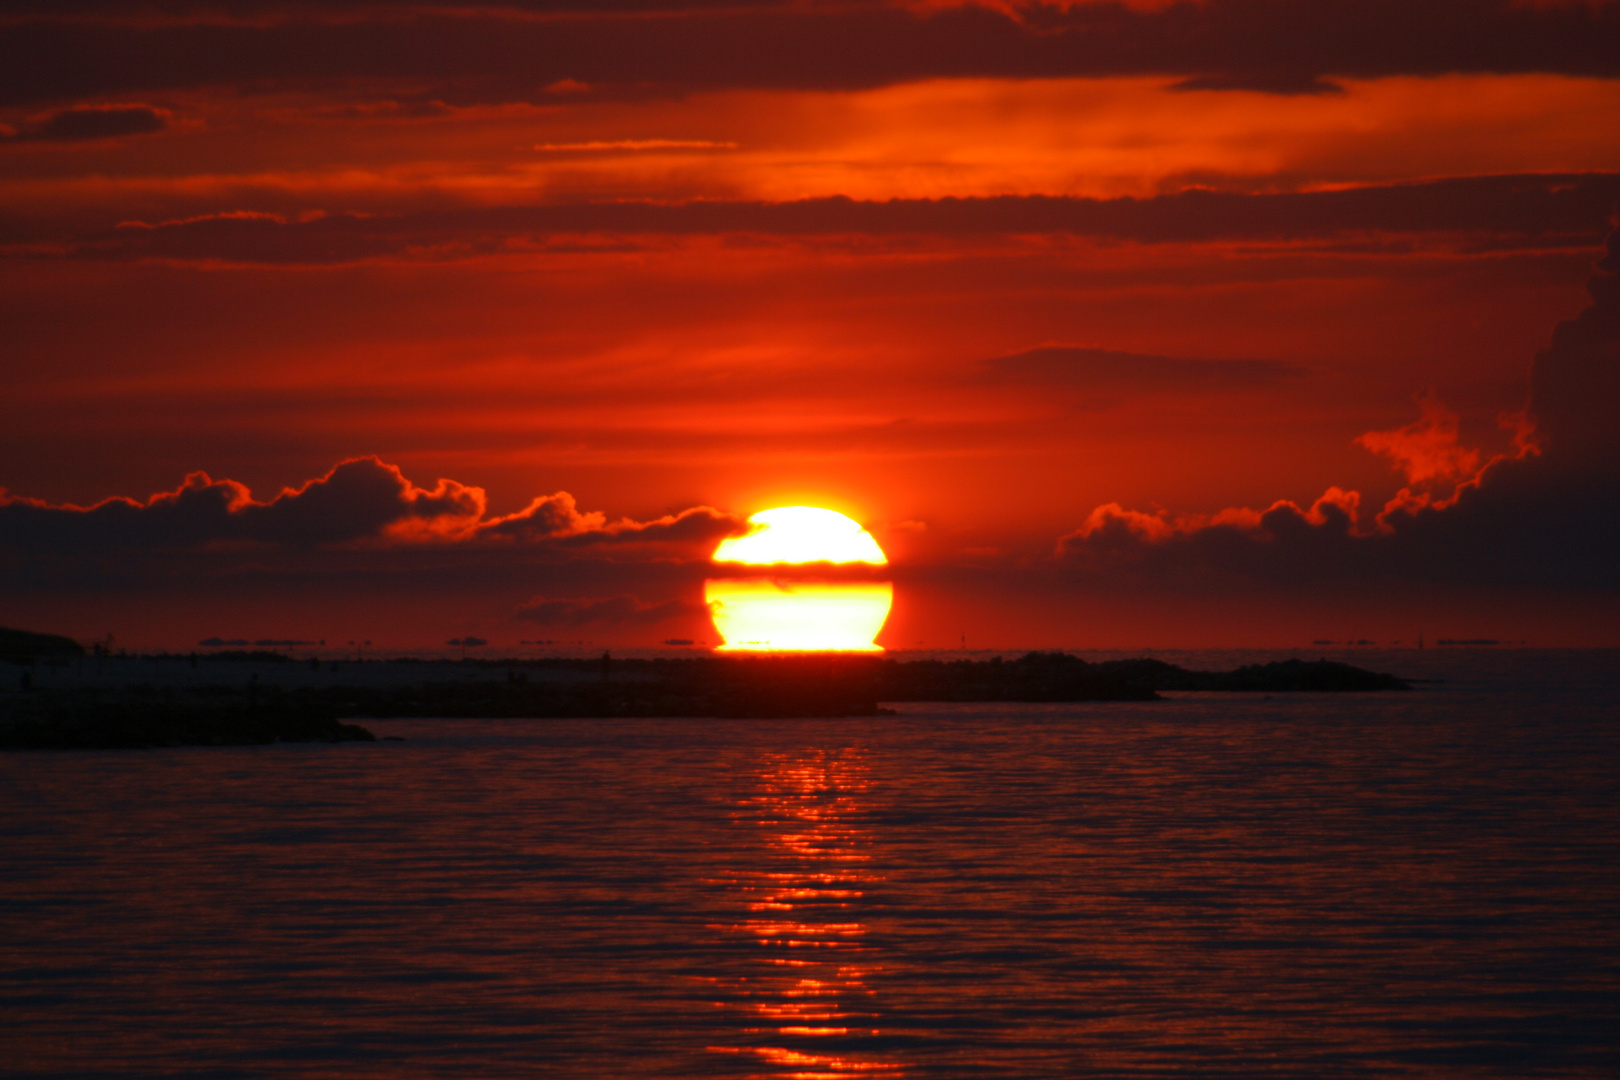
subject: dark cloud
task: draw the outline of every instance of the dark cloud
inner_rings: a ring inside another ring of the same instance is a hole
[[[1598,273],[1587,284],[1593,303],[1576,318],[1558,324],[1549,347],[1537,355],[1532,371],[1530,400],[1526,412],[1536,428],[1536,440],[1547,457],[1565,471],[1620,472],[1620,317],[1620,230],[1608,237],[1606,256],[1598,264]]]
[[[1223,389],[1246,389],[1276,384],[1303,375],[1303,368],[1283,361],[1244,359],[1219,360],[1170,357],[1085,347],[1047,346],[983,362],[983,378],[996,383],[1087,391],[1132,392],[1159,390],[1205,391]]]
[[[1082,529],[1061,539],[1058,552],[1066,564],[1089,580],[1128,581],[1148,590],[1234,591],[1319,588],[1337,591],[1366,591],[1436,583],[1454,583],[1479,588],[1537,588],[1604,593],[1620,591],[1620,570],[1613,557],[1613,539],[1620,526],[1620,502],[1614,480],[1599,486],[1550,472],[1533,460],[1507,460],[1494,465],[1450,500],[1425,502],[1420,492],[1412,505],[1377,515],[1382,528],[1375,531],[1350,494],[1334,490],[1309,509],[1282,501],[1244,521],[1180,522],[1105,506]]]
[[[601,513],[580,513],[572,496],[566,492],[534,499],[527,508],[514,514],[481,523],[475,532],[480,539],[531,542],[547,540],[575,547],[602,545],[662,544],[699,547],[710,546],[747,528],[743,518],[707,507],[692,508],[651,521],[639,522],[627,519],[609,523]]]
[[[128,223],[107,232],[62,240],[59,250],[83,258],[130,259],[138,258],[280,264],[330,264],[377,258],[443,259],[514,251],[511,240],[577,236],[758,234],[784,236],[894,235],[1069,235],[1151,243],[1321,239],[1364,234],[1457,234],[1475,246],[1522,243],[1595,243],[1620,199],[1620,174],[1579,174],[1464,178],[1299,193],[1243,194],[1196,190],[1147,198],[1100,199],[1042,196],[857,201],[838,196],[781,203],[703,201],[686,203],[619,202],[526,207],[502,207],[373,216],[338,214],[296,221],[261,213],[229,213],[154,224]]]
[[[1098,508],[1081,528],[1059,540],[1058,555],[1081,575],[1163,586],[1330,586],[1368,590],[1397,583],[1454,582],[1487,587],[1540,586],[1586,592],[1620,592],[1620,563],[1615,556],[1615,537],[1620,534],[1620,440],[1614,419],[1620,412],[1620,232],[1615,232],[1588,288],[1594,302],[1584,313],[1557,326],[1551,345],[1535,357],[1526,416],[1534,428],[1521,430],[1518,448],[1456,483],[1473,461],[1456,443],[1456,420],[1429,398],[1420,421],[1394,432],[1374,433],[1358,441],[1392,457],[1413,483],[1375,515],[1366,514],[1356,493],[1332,489],[1308,509],[1284,500],[1263,511],[1229,511],[1212,519],[1141,513],[1113,505]]]
[[[193,550],[248,545],[311,548],[336,545],[389,546],[424,542],[475,547],[499,544],[569,548],[650,546],[665,553],[707,554],[707,547],[744,527],[741,519],[704,506],[644,522],[627,519],[609,523],[601,513],[581,513],[567,492],[535,499],[524,511],[504,517],[486,518],[485,491],[443,478],[431,489],[416,486],[395,466],[367,456],[343,462],[322,477],[260,503],[243,484],[193,472],[177,490],[158,494],[145,501],[113,498],[87,508],[49,503],[0,493],[0,550],[61,556],[108,557],[148,550]]]
[[[0,142],[75,142],[156,133],[167,128],[170,113],[144,105],[94,105],[66,108],[31,118],[12,134],[0,136]]]
[[[1184,92],[1203,91],[1250,91],[1281,96],[1318,96],[1344,93],[1344,87],[1313,74],[1284,71],[1256,71],[1196,76],[1173,84],[1171,89]]]
[[[672,620],[708,616],[703,604],[694,601],[672,600],[659,603],[646,603],[629,594],[604,598],[562,599],[533,598],[518,607],[517,618],[546,627],[581,627],[592,624],[619,627],[648,626]]]
[[[176,491],[157,494],[144,503],[128,498],[113,498],[87,508],[51,504],[0,494],[0,548],[116,551],[143,548],[184,548],[223,543],[265,543],[303,546],[342,543],[408,533],[454,534],[473,526],[484,512],[484,492],[444,479],[432,490],[415,487],[396,467],[369,456],[343,462],[326,475],[261,503],[253,500],[248,488],[232,480],[212,480],[205,472],[192,473]]]
[[[572,495],[564,492],[554,495],[535,498],[521,511],[482,524],[481,531],[486,537],[519,542],[532,542],[564,535],[581,535],[589,531],[601,529],[604,523],[603,515],[580,513]]]
[[[259,541],[302,545],[345,542],[381,536],[390,532],[455,535],[483,514],[484,491],[441,478],[432,490],[415,487],[396,467],[371,457],[343,462],[324,477],[286,491],[266,504],[247,502],[236,511],[248,538]]]
[[[1620,12],[1612,5],[1534,5],[1502,0],[1190,0],[1149,10],[1112,2],[1020,5],[1009,10],[973,5],[808,4],[756,5],[488,5],[353,6],[335,13],[324,5],[202,3],[134,18],[98,4],[77,17],[26,5],[0,26],[0,105],[205,86],[269,86],[367,78],[416,82],[450,103],[539,99],[557,81],[644,87],[667,93],[727,87],[859,88],[937,77],[1044,77],[1142,74],[1190,77],[1207,85],[1296,93],[1331,78],[1457,72],[1554,72],[1606,76],[1620,75]]]
[[[748,528],[743,517],[706,507],[698,507],[646,522],[622,521],[568,539],[575,544],[610,545],[621,546],[651,544],[663,544],[706,549],[726,537],[739,534]]]
[[[216,261],[273,264],[337,264],[404,253],[416,244],[406,229],[399,228],[402,222],[390,222],[394,228],[365,217],[343,214],[306,221],[289,221],[278,216],[251,212],[208,215],[154,225],[135,222],[121,224],[116,232],[97,239],[79,249],[81,254],[104,257],[143,257],[187,261]]]

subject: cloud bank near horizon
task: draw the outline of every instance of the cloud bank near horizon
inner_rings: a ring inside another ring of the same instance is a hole
[[[1431,396],[1420,397],[1421,418],[1399,429],[1362,434],[1357,443],[1390,459],[1408,483],[1377,512],[1368,513],[1358,492],[1332,486],[1308,508],[1283,499],[1264,509],[1233,508],[1214,515],[1174,515],[1103,504],[1076,530],[1057,539],[1055,565],[1065,575],[1212,589],[1234,584],[1311,585],[1433,580],[1611,590],[1620,588],[1620,573],[1610,541],[1620,527],[1620,439],[1612,420],[1620,397],[1620,233],[1616,231],[1588,287],[1593,303],[1577,317],[1561,324],[1532,367],[1530,399],[1516,422],[1515,449],[1487,459],[1459,443],[1457,417]],[[251,564],[263,548],[370,550],[429,547],[487,553],[504,548],[591,559],[701,562],[721,539],[747,528],[743,515],[700,505],[644,522],[582,511],[567,491],[535,498],[517,513],[490,515],[483,489],[447,478],[426,489],[375,456],[343,461],[324,475],[261,502],[241,483],[194,472],[178,488],[140,500],[114,497],[84,508],[0,493],[0,547],[16,560],[37,557],[92,563],[146,551],[238,553]],[[518,617],[546,625],[643,624],[693,612],[676,601],[646,603],[623,596],[604,599],[538,598],[523,605]],[[1074,350],[1033,356],[1038,366],[1103,363],[1105,375],[1121,362],[1118,355]],[[1148,364],[1147,377],[1206,378],[1200,362],[1160,359],[1166,372]],[[1242,377],[1278,377],[1278,370],[1238,367]]]
[[[1502,418],[1515,429],[1515,449],[1480,464],[1481,452],[1459,445],[1457,417],[1430,395],[1420,396],[1421,418],[1397,430],[1362,434],[1356,443],[1390,458],[1408,483],[1371,518],[1363,512],[1360,493],[1331,487],[1308,508],[1283,499],[1262,510],[1235,507],[1210,516],[1134,511],[1113,503],[1098,507],[1080,528],[1058,540],[1057,556],[1088,573],[1129,577],[1132,581],[1211,585],[1224,581],[1316,587],[1325,584],[1365,586],[1440,580],[1490,586],[1527,585],[1612,592],[1620,590],[1620,565],[1613,542],[1620,526],[1620,346],[1620,232],[1615,231],[1588,287],[1592,305],[1557,327],[1551,343],[1533,362],[1530,397],[1523,413]]]
[[[581,512],[569,492],[536,497],[523,509],[509,515],[489,516],[484,489],[441,478],[431,490],[417,486],[396,466],[368,456],[344,460],[324,475],[259,502],[243,483],[192,472],[178,488],[141,500],[115,496],[87,507],[52,503],[0,492],[0,548],[27,553],[66,553],[95,558],[155,549],[170,551],[252,549],[257,546],[375,548],[409,545],[517,545],[565,550],[625,548],[655,549],[660,557],[689,557],[746,528],[742,518],[707,507],[695,507],[649,521],[609,520],[600,512]]]

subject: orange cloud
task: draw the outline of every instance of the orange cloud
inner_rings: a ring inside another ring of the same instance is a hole
[[[0,173],[0,199],[21,212],[56,221],[77,214],[104,220],[183,218],[221,210],[397,212],[425,207],[553,204],[591,200],[790,200],[834,196],[873,200],[1008,195],[1137,196],[1204,186],[1227,190],[1295,190],[1452,175],[1620,170],[1620,81],[1559,74],[1407,76],[1340,80],[1344,93],[1310,96],[1186,89],[1174,77],[938,79],[860,90],[729,90],[697,93],[675,100],[476,106],[396,119],[376,116],[375,101],[356,101],[362,118],[334,120],[327,96],[221,97],[196,94],[186,106],[201,126],[181,140],[153,140],[136,156],[116,145],[6,144],[6,155],[51,156]]]
[[[1458,481],[1473,477],[1477,472],[1481,453],[1458,445],[1458,416],[1445,407],[1430,390],[1417,397],[1421,412],[1420,419],[1395,430],[1369,432],[1357,437],[1356,443],[1375,453],[1389,457],[1398,469],[1404,471],[1408,484],[1424,484],[1436,481]]]

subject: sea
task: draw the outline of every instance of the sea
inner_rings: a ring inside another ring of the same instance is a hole
[[[1157,703],[897,705],[898,716],[825,720],[375,720],[378,744],[0,753],[0,1074],[12,1078],[353,1078],[1602,1077],[1620,1076],[1620,652],[1434,648],[1330,655],[1421,681],[1408,694],[1174,694]],[[1296,654],[1159,652],[1158,657],[1209,670]]]

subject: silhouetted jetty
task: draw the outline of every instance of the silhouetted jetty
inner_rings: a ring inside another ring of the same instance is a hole
[[[850,717],[891,714],[885,702],[1138,702],[1159,700],[1163,692],[1353,692],[1410,690],[1404,680],[1329,660],[1291,660],[1216,672],[1193,671],[1149,657],[1093,663],[1062,652],[1032,652],[1016,659],[904,660],[881,656],[835,654],[516,660],[428,664],[418,661],[297,662],[274,651],[219,657],[112,658],[84,663],[152,667],[153,684],[32,687],[0,695],[0,748],[95,748],[372,740],[372,734],[344,718],[566,718],[658,717],[773,718]],[[211,671],[231,672],[248,685],[214,685]],[[165,661],[175,681],[185,672],[190,685],[157,685]]]
[[[256,686],[245,689],[211,688],[202,692],[150,687],[97,690],[41,691],[12,695],[0,704],[0,749],[126,749],[187,746],[233,746],[289,743],[375,741],[375,736],[366,728],[340,721],[324,702]]]

